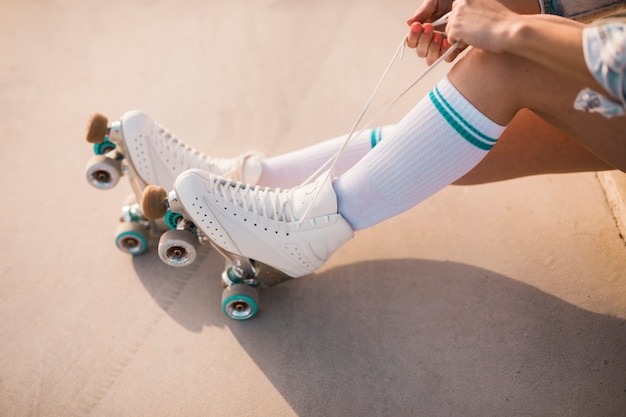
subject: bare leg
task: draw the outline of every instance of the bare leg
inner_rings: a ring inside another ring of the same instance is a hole
[[[527,162],[534,154],[538,165],[528,171],[546,171],[546,167],[540,168],[544,163],[549,167],[552,158],[552,168],[546,172],[557,172],[562,168],[566,170],[579,169],[559,158],[573,158],[572,162],[580,163],[595,170],[613,168],[626,171],[626,116],[607,119],[600,115],[576,111],[572,105],[578,93],[584,86],[561,76],[538,64],[509,54],[493,54],[475,49],[455,65],[449,76],[451,81],[465,97],[469,99],[479,110],[496,122],[502,124],[511,123],[507,136],[501,139],[502,149],[484,164],[492,164],[497,157],[514,158],[513,152]],[[560,132],[536,121],[531,123],[524,134],[516,131],[524,129],[523,122],[533,120],[524,112],[519,114],[520,120],[515,120],[516,115],[524,108],[529,109]],[[532,139],[533,129],[539,129],[557,142],[550,142]],[[495,172],[509,169],[504,159],[491,167]],[[585,154],[584,148],[601,160],[597,166],[590,155]],[[512,171],[510,177],[518,176]],[[573,139],[580,146],[574,146]],[[476,76],[484,73],[484,77]],[[472,181],[469,176],[466,181]]]
[[[532,112],[524,109],[517,113],[495,146],[479,164],[466,175],[453,184],[458,185],[471,185],[511,179],[525,176],[558,173],[568,173],[609,170],[614,168],[593,154],[578,142],[552,126]]]

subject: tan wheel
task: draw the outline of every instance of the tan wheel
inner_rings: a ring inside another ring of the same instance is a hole
[[[101,114],[96,112],[91,115],[88,122],[87,127],[86,138],[87,142],[95,144],[102,143],[107,135],[108,123],[107,117]]]
[[[164,217],[167,212],[167,207],[166,203],[167,193],[164,188],[154,185],[148,185],[143,192],[141,205],[144,216],[150,220],[155,220]]]

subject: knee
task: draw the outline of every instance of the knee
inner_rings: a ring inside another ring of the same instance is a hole
[[[496,54],[477,49],[473,49],[455,64],[448,75],[450,80],[460,92],[465,97],[484,114],[499,124],[507,124],[520,109],[524,107],[520,99],[523,95],[520,89],[527,88],[524,73],[530,70],[525,60],[510,54]]]
[[[462,77],[484,85],[486,88],[501,89],[509,91],[515,85],[515,80],[519,80],[530,71],[529,65],[529,61],[515,55],[504,53],[493,53],[478,49],[472,49],[454,66],[450,72],[450,76],[458,78]]]

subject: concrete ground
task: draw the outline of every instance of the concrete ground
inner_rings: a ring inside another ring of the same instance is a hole
[[[253,148],[272,156],[348,132],[405,31],[403,22],[417,6],[416,1],[288,1],[124,1],[30,0],[17,2],[0,1],[0,159],[3,202],[0,223],[0,416],[624,416],[626,405],[626,249],[595,173],[536,177],[472,187],[449,187],[409,212],[357,235],[318,273],[262,292],[259,316],[247,322],[231,321],[220,312],[222,259],[213,251],[204,250],[196,264],[181,270],[162,265],[154,250],[133,259],[116,250],[112,240],[122,202],[130,190],[126,182],[105,193],[88,186],[83,173],[91,149],[83,139],[86,117],[96,109],[115,119],[129,109],[144,109],[191,145],[216,156],[232,156]],[[424,69],[410,54],[395,69],[374,107],[380,108]],[[436,74],[423,82],[379,122],[396,122],[440,76]]]

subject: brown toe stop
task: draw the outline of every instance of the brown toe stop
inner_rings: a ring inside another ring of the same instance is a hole
[[[108,120],[105,116],[100,113],[95,112],[91,115],[88,122],[87,127],[86,138],[87,142],[96,144],[103,142],[107,134],[108,124]]]
[[[167,193],[164,188],[154,185],[148,185],[143,192],[141,204],[143,213],[146,218],[153,220],[164,217],[167,212],[167,207],[166,203]]]

